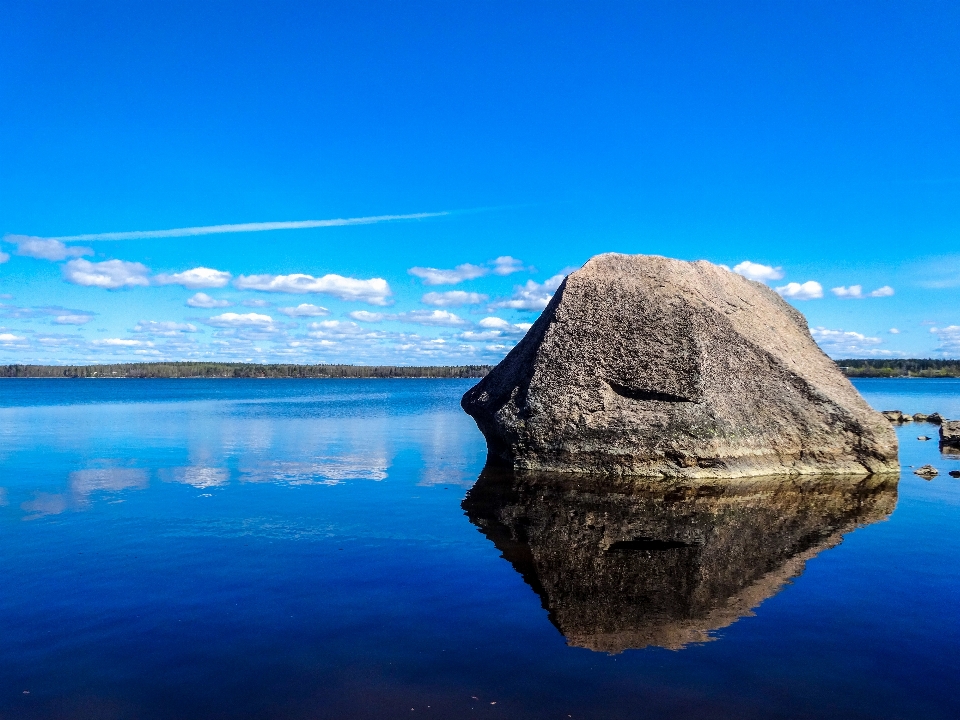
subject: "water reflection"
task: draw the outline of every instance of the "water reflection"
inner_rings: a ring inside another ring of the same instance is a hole
[[[803,571],[806,560],[839,543],[844,533],[887,517],[896,505],[897,483],[889,478],[802,478],[670,483],[647,482],[613,485],[605,481],[516,474],[487,466],[462,504],[469,518],[491,540],[540,597],[550,619],[571,645],[612,653],[651,646],[675,649],[712,639],[710,633],[737,621]]]
[[[203,466],[186,466],[188,467],[166,468],[159,470],[159,477],[166,482],[173,482],[188,485],[198,489],[203,489],[226,486],[229,482],[230,474],[227,468]]]
[[[78,504],[87,503],[90,495],[96,492],[115,492],[131,489],[145,489],[148,485],[148,475],[145,470],[134,468],[105,467],[85,469],[71,472],[69,476],[69,483],[70,489]]]

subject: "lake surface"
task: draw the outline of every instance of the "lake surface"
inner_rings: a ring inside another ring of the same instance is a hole
[[[609,495],[583,487],[540,486],[484,471],[485,445],[472,420],[459,410],[458,400],[473,380],[1,380],[0,385],[0,718],[412,718],[957,718],[960,711],[960,480],[947,476],[960,459],[941,456],[930,424],[900,427],[901,481],[846,483],[817,478],[776,486],[759,481],[722,488]],[[960,380],[857,380],[856,385],[875,408],[960,416]],[[911,468],[930,462],[941,470],[932,482],[913,476]]]

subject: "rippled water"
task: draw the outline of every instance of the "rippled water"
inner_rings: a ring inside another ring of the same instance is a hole
[[[483,473],[484,440],[457,403],[471,380],[266,381],[0,380],[0,718],[383,718],[408,717],[600,718],[719,717],[954,718],[960,715],[960,481],[947,476],[960,459],[940,456],[930,425],[901,427],[901,482],[829,480],[686,485],[667,494],[642,486],[629,493]],[[860,380],[856,384],[876,408],[960,416],[960,382],[949,380]],[[930,463],[942,471],[932,482],[914,476],[910,467]]]

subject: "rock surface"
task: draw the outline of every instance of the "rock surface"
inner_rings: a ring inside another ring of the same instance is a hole
[[[837,367],[815,344],[802,315],[766,286],[704,261],[692,263],[653,256],[606,254],[595,257],[564,281],[538,320],[506,358],[462,398],[462,408],[473,416],[486,438],[490,456],[518,469],[666,477],[735,477],[778,474],[861,474],[899,471],[896,436],[888,421],[871,409]]]
[[[881,411],[881,413],[885,418],[891,422],[900,424],[904,423],[911,422],[916,418],[905,414],[899,410],[888,410],[886,411]]]
[[[960,420],[955,420],[951,421],[942,421],[940,428],[940,440],[941,448],[951,448],[960,451]]]
[[[928,464],[921,467],[914,471],[914,474],[926,479],[931,479],[939,475],[939,471],[933,466]]]
[[[806,560],[839,543],[843,534],[889,516],[897,501],[897,480],[894,476],[765,478],[671,481],[649,480],[610,486],[592,477],[530,475],[487,467],[462,503],[467,516],[495,545],[539,596],[550,620],[572,645],[610,654],[651,645],[675,649],[713,639],[712,632],[737,621],[803,571]]]

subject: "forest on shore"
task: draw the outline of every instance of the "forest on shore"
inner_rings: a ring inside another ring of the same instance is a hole
[[[912,359],[845,359],[835,361],[848,377],[903,377],[936,378],[960,377],[960,360]]]
[[[485,365],[451,366],[374,366],[330,364],[311,365],[202,362],[154,362],[150,363],[134,363],[54,366],[50,365],[12,365],[0,366],[0,377],[13,378],[333,378],[479,378],[487,374],[492,367]]]
[[[19,364],[0,366],[0,378],[292,378],[481,378],[493,368],[489,365],[440,366],[373,366],[338,364],[320,364],[316,365],[203,362],[154,362],[84,365],[33,365]],[[960,360],[908,359],[843,359],[835,362],[848,377],[920,377],[935,378],[960,377]]]

